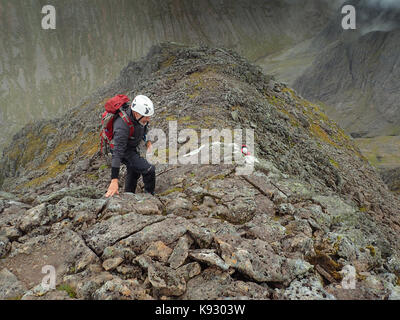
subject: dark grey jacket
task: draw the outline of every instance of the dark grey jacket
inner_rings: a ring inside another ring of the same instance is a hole
[[[114,121],[113,125],[114,139],[114,148],[112,154],[112,168],[120,168],[121,160],[133,151],[135,151],[142,139],[146,142],[147,127],[141,125],[134,117],[131,108],[128,107],[127,114],[133,122],[134,128],[134,133],[133,137],[129,138],[129,126],[124,122],[122,118],[118,116]]]

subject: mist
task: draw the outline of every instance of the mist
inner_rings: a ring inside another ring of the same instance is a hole
[[[400,9],[400,1],[398,0],[364,0],[365,4],[366,5],[370,7],[385,9]]]
[[[356,6],[357,12],[357,23],[360,29],[361,36],[367,33],[377,31],[389,32],[394,30],[400,28],[400,0],[360,0]]]

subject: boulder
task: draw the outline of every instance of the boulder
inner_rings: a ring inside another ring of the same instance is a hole
[[[180,272],[170,268],[164,266],[159,263],[154,263],[149,266],[148,271],[148,277],[151,284],[153,288],[158,296],[181,296],[186,290],[186,282],[184,276]]]
[[[20,281],[18,279],[14,274],[7,269],[5,268],[0,268],[0,300],[11,299],[17,299],[21,298],[25,291],[27,291],[27,290],[24,284]]]
[[[0,268],[6,267],[15,274],[15,275],[26,287],[31,288],[40,283],[46,274],[42,273],[42,268],[47,265],[54,266],[56,273],[56,281],[61,281],[62,277],[69,272],[74,271],[78,272],[83,270],[89,265],[99,260],[95,253],[87,247],[84,241],[78,234],[71,230],[64,228],[57,230],[53,230],[50,234],[29,238],[23,243],[13,243],[12,249],[9,255],[4,259],[0,259]]]
[[[113,216],[107,220],[98,222],[86,231],[82,235],[86,242],[98,255],[102,254],[104,249],[115,244],[122,239],[126,238],[140,231],[144,228],[165,219],[163,216],[148,216],[132,213],[130,214]]]
[[[169,257],[168,261],[171,268],[176,269],[184,264],[184,263],[188,256],[190,247],[193,242],[193,241],[189,236],[185,235],[178,240],[178,241]]]

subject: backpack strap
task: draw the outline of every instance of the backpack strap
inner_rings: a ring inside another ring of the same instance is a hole
[[[129,132],[129,137],[132,137],[134,133],[134,126],[130,118],[124,110],[120,110],[119,113],[119,115],[123,120],[129,127],[130,133]]]

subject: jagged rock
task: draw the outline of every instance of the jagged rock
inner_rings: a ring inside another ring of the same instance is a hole
[[[232,112],[231,111],[231,116],[234,121],[237,121],[239,116],[238,111],[236,110]]]
[[[256,208],[255,197],[255,192],[243,184],[239,184],[238,182],[231,179],[226,179],[222,180],[214,180],[209,183],[209,188],[217,191],[213,193],[216,197],[222,199],[219,201],[225,205],[223,206],[218,206],[214,211],[214,215],[232,223],[244,223],[251,220],[254,216]]]
[[[22,300],[74,300],[66,291],[62,290],[55,290],[44,293],[43,295],[32,293],[30,291],[24,295],[21,299]]]
[[[31,231],[32,229],[41,225],[43,225],[47,224],[50,220],[46,215],[47,211],[46,204],[44,203],[40,205],[35,207],[28,210],[21,219],[19,226],[19,227],[22,231],[26,233]]]
[[[192,203],[188,200],[184,198],[179,197],[168,200],[166,204],[166,213],[168,214],[172,214],[189,218],[190,217],[194,217],[194,213],[192,211],[191,213]]]
[[[124,260],[123,258],[117,257],[118,258],[109,259],[105,260],[102,265],[105,270],[108,271],[112,270],[118,267]]]
[[[278,282],[287,283],[297,276],[308,272],[312,267],[309,263],[299,260],[287,259],[276,254],[268,243],[258,239],[252,240],[242,239],[236,236],[230,235],[222,235],[214,238],[221,252],[221,255],[226,264],[254,280],[261,282]]]
[[[0,191],[0,199],[1,201],[5,200],[9,200],[17,202],[20,202],[20,198],[17,196],[11,193],[3,191]]]
[[[396,286],[392,291],[388,298],[388,300],[400,300],[400,286]]]
[[[295,256],[301,259],[301,258],[311,256],[315,254],[314,247],[314,241],[310,238],[304,235],[300,234],[300,235],[291,236],[282,241],[281,247],[283,251],[288,252],[292,253],[291,258],[295,257]]]
[[[112,280],[108,281],[93,293],[93,298],[97,300],[153,300],[153,298],[147,293],[145,289],[140,286],[137,280],[122,280],[119,278],[115,278]]]
[[[67,163],[71,154],[72,153],[67,152],[65,153],[63,153],[58,156],[57,155],[57,159],[58,163],[62,165]]]
[[[146,270],[153,264],[153,260],[148,256],[143,254],[139,256],[134,259],[135,263],[136,263],[142,268]]]
[[[105,260],[113,258],[122,258],[128,261],[130,261],[136,257],[136,256],[135,252],[130,249],[126,247],[121,247],[118,243],[114,245],[104,248],[101,258]]]
[[[161,216],[147,216],[131,213],[132,214],[114,216],[107,220],[99,222],[86,231],[82,235],[86,242],[98,255],[102,254],[104,249],[117,243],[118,241],[138,232],[147,226],[166,219]]]
[[[146,250],[144,254],[152,258],[161,262],[167,262],[173,250],[167,246],[161,241],[157,241],[150,244],[150,245]]]
[[[151,284],[154,290],[156,291],[158,295],[173,296],[179,296],[183,294],[186,290],[186,282],[182,274],[174,269],[163,266],[158,263],[153,263],[148,268],[148,277]]]
[[[169,257],[168,262],[170,267],[174,269],[176,269],[184,264],[185,260],[187,259],[190,247],[193,242],[192,238],[186,235],[183,235],[178,241]]]
[[[187,288],[185,294],[180,298],[187,300],[216,300],[231,299],[244,300],[253,299],[264,300],[269,299],[270,294],[267,289],[257,284],[250,282],[236,281],[232,279],[229,273],[220,269],[215,267],[212,267],[205,270],[199,275],[191,279],[187,283]]]
[[[80,224],[93,221],[97,218],[98,213],[103,209],[107,202],[107,200],[103,199],[77,198],[69,196],[65,196],[59,201],[55,205],[49,204],[47,207],[47,215],[51,222],[56,222],[61,220],[67,217],[71,218],[75,223]]]
[[[23,203],[11,200],[9,201],[2,201],[3,209],[0,215],[0,228],[3,228],[7,226],[17,226],[19,220],[31,206],[28,205]]]
[[[162,205],[158,199],[154,197],[149,198],[148,200],[149,195],[145,195],[145,199],[141,201],[138,202],[136,206],[135,211],[137,214],[148,215],[161,215],[162,213],[161,209]]]
[[[295,234],[302,234],[309,238],[313,237],[312,236],[312,229],[307,220],[303,219],[299,219],[295,217],[295,219],[291,221],[287,224],[285,225],[286,233]]]
[[[253,239],[257,238],[272,244],[272,243],[279,244],[286,236],[286,228],[279,223],[279,222],[272,219],[266,214],[260,214],[255,217],[252,221],[245,224],[246,236],[248,238]]]
[[[120,241],[121,246],[126,246],[132,248],[136,253],[140,253],[144,252],[151,243],[155,241],[161,241],[167,245],[171,244],[177,240],[187,232],[187,226],[186,219],[180,217],[174,218],[160,219],[156,222],[145,227],[141,230]]]
[[[14,241],[18,239],[22,234],[20,230],[16,227],[12,226],[4,226],[0,228],[0,235],[7,237],[10,241]]]
[[[124,265],[120,265],[116,268],[116,272],[118,273],[121,278],[125,279],[129,279],[136,278],[136,279],[143,278],[143,270],[138,266]]]
[[[357,259],[357,255],[360,253],[355,246],[351,241],[351,240],[346,237],[338,237],[336,242],[334,243],[338,246],[337,255],[338,255],[343,258],[347,261],[349,262],[353,261]]]
[[[290,300],[336,300],[336,298],[331,294],[324,290],[323,286],[320,281],[317,277],[313,276],[314,277],[299,279],[301,280],[295,280],[291,283],[289,287],[282,290],[282,298]]]
[[[281,215],[293,215],[294,213],[294,208],[292,204],[288,203],[282,203],[284,204],[280,204],[277,208],[277,213]]]
[[[160,203],[158,199],[147,194],[140,194],[124,193],[117,196],[115,196],[110,199],[106,209],[105,208],[104,215],[105,217],[117,214],[125,214],[134,212],[139,214],[146,215],[161,215],[161,211],[159,207]]]
[[[113,280],[114,276],[108,272],[103,271],[101,265],[89,265],[87,269],[80,273],[69,275],[64,276],[62,280],[62,285],[66,286],[78,299],[93,299],[93,293],[108,281]]]
[[[11,248],[11,245],[9,239],[6,237],[0,236],[0,259],[5,257],[7,255]]]
[[[216,202],[215,201],[212,197],[206,196],[204,196],[203,201],[203,205],[210,208],[214,208],[216,206]]]
[[[229,265],[227,264],[216,254],[214,249],[196,249],[198,250],[193,250],[189,251],[189,256],[199,262],[205,263],[211,266],[216,266],[220,268],[225,271],[229,269]]]
[[[44,196],[39,196],[37,200],[40,204],[45,202],[49,203],[54,204],[61,200],[63,198],[68,196],[75,198],[86,198],[97,199],[102,197],[103,195],[102,191],[97,188],[89,186],[81,186],[83,187],[69,188],[64,188]]]
[[[394,255],[390,257],[389,257],[387,261],[388,270],[394,273],[399,274],[400,274],[400,259],[398,256]]]
[[[180,266],[177,270],[184,278],[186,282],[190,280],[192,278],[200,274],[201,272],[201,268],[200,264],[196,262],[192,262],[182,266]]]
[[[210,231],[210,230],[206,228],[200,227],[194,224],[190,224],[187,229],[189,234],[200,248],[209,248],[213,240],[213,235]]]
[[[27,289],[26,288],[24,284],[18,280],[16,276],[7,269],[5,268],[1,268],[0,275],[0,299],[4,300],[5,299],[16,299],[20,298]]]
[[[90,167],[90,159],[85,159],[83,160],[82,160],[77,163],[77,167],[76,170],[79,171],[87,171]]]
[[[21,298],[21,300],[35,300],[40,299],[40,298],[45,296],[46,294],[46,300],[49,296],[47,295],[52,292],[55,289],[43,287],[43,286],[41,283],[39,284],[25,293]]]

